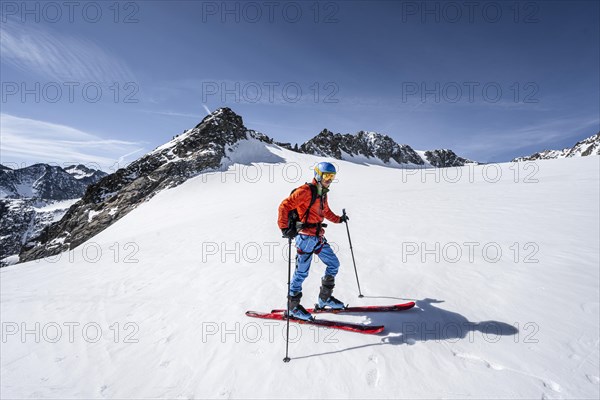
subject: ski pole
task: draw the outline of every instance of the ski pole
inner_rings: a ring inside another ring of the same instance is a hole
[[[364,297],[361,292],[359,280],[357,272],[357,269],[353,252],[353,249],[351,240],[347,221],[343,221],[345,222],[348,236],[350,247],[353,263],[357,282],[359,293],[359,298],[363,298]],[[346,214],[345,209],[342,209],[344,217]]]
[[[287,305],[287,322],[286,345],[286,354],[283,360],[286,363],[290,361],[288,354],[289,336],[289,328],[290,308],[290,303],[288,297],[290,292],[291,270],[291,253],[292,239],[288,238],[289,253],[288,260],[288,280],[286,297]]]

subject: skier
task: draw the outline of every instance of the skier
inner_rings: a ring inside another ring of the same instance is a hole
[[[321,280],[321,284],[317,307],[322,308],[329,307],[335,309],[344,309],[344,304],[332,295],[333,290],[340,263],[324,236],[324,229],[327,225],[322,223],[325,218],[334,223],[342,223],[349,219],[345,212],[341,217],[332,212],[328,206],[327,197],[329,187],[336,175],[336,168],[330,162],[321,162],[315,167],[313,181],[293,190],[289,197],[282,201],[278,210],[278,225],[282,232],[284,237],[291,239],[295,238],[295,243],[297,250],[295,271],[290,286],[288,297],[289,310],[292,317],[304,320],[312,320],[312,315],[299,303],[302,296],[302,284],[308,275],[313,255],[316,254],[326,265],[325,273]]]

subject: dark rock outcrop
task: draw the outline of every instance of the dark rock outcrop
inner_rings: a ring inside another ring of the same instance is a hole
[[[246,129],[241,117],[228,108],[221,108],[204,118],[198,125],[128,165],[105,177],[93,185],[89,186],[81,200],[72,206],[60,221],[51,225],[35,239],[23,246],[20,255],[21,262],[57,254],[76,247],[100,232],[125,215],[141,203],[148,200],[161,191],[178,185],[202,172],[218,170],[227,154],[227,148],[242,140],[253,139],[272,144],[271,139],[261,133]]]
[[[424,154],[426,159],[431,165],[439,168],[452,167],[456,167],[463,166],[467,164],[477,164],[477,162],[473,161],[457,156],[452,150],[446,149],[439,149],[441,150],[426,151]]]
[[[300,151],[304,153],[328,157],[332,157],[338,159],[343,159],[344,153],[350,156],[360,156],[379,159],[384,163],[389,164],[392,159],[400,164],[406,164],[423,165],[424,161],[421,158],[410,146],[397,144],[393,139],[388,136],[377,133],[361,131],[354,135],[334,133],[325,129],[312,139],[306,142],[300,146]]]

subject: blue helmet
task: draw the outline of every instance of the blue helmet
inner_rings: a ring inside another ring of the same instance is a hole
[[[323,174],[336,174],[336,169],[333,164],[332,164],[328,162],[320,162],[314,169],[314,176],[315,180],[319,182],[322,180]]]

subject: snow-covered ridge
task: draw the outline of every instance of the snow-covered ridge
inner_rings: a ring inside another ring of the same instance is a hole
[[[105,172],[91,168],[81,164],[76,165],[72,165],[63,169],[76,179],[82,181],[87,185],[94,183],[103,177],[107,175]]]
[[[541,160],[566,158],[587,156],[592,155],[600,155],[600,132],[576,143],[573,147],[560,150],[546,150],[524,157],[519,157],[512,160],[515,162]]]
[[[48,231],[23,247],[20,257],[25,261],[62,252],[78,245],[103,230],[141,204],[163,190],[174,187],[203,172],[219,170],[227,167],[232,152],[240,141],[257,141],[264,145],[272,143],[271,139],[262,134],[246,128],[241,117],[228,108],[221,108],[206,117],[194,127],[121,169],[90,186],[81,200],[70,209],[62,220],[50,227]],[[256,153],[253,161],[260,161]]]
[[[451,150],[446,149],[417,152],[406,144],[399,144],[387,135],[369,131],[360,131],[354,135],[334,133],[324,128],[318,135],[301,145],[298,151],[303,153],[356,162],[365,162],[371,164],[398,168],[431,167],[431,166],[440,168],[447,167],[463,166],[467,164],[478,164],[475,162],[458,156]]]
[[[351,159],[356,157],[381,160],[384,164],[388,163],[392,160],[399,164],[407,164],[422,165],[423,161],[414,150],[407,145],[399,145],[388,136],[370,132],[361,131],[354,135],[334,133],[325,129],[313,138],[300,146],[300,151],[304,153],[309,154],[338,159],[343,159],[344,154]]]

